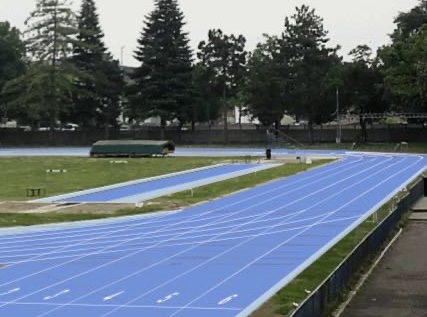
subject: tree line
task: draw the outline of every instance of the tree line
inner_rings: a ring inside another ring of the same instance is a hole
[[[284,18],[284,29],[280,35],[264,35],[264,40],[252,51],[246,50],[246,38],[242,35],[227,34],[219,29],[209,30],[207,39],[199,44],[195,53],[189,46],[189,35],[184,31],[185,21],[177,0],[155,0],[155,9],[145,17],[134,56],[140,64],[132,74],[130,82],[125,85],[122,69],[105,45],[103,32],[100,26],[95,0],[83,0],[78,14],[72,11],[69,0],[36,0],[36,7],[26,21],[26,29],[22,33],[7,22],[0,22],[0,105],[3,118],[13,118],[24,124],[33,126],[48,125],[52,128],[60,122],[74,122],[85,128],[105,128],[118,126],[121,113],[131,122],[137,123],[153,117],[159,118],[163,129],[170,121],[176,121],[179,127],[188,124],[194,129],[197,123],[211,124],[220,120],[227,131],[227,112],[235,107],[257,119],[264,125],[279,128],[282,117],[287,114],[306,120],[311,132],[314,125],[330,121],[336,117],[336,93],[340,95],[341,111],[351,111],[356,114],[391,111],[398,112],[427,112],[427,0],[420,0],[416,7],[397,16],[390,44],[382,47],[375,53],[366,45],[362,44],[350,51],[351,61],[345,61],[338,53],[340,47],[331,46],[322,19],[313,8],[303,5],[296,8],[294,13]],[[360,117],[361,131],[366,131],[367,118]]]

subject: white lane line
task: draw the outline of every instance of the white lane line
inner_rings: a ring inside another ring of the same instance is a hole
[[[11,262],[6,259],[11,258],[22,258],[35,256],[41,253],[32,253],[28,254],[22,254],[18,255],[14,254],[0,257],[2,263],[13,264],[29,262],[44,261],[48,259],[58,259],[78,256],[78,254],[48,258],[43,257],[31,260],[23,259],[25,260]],[[176,242],[190,240],[193,245],[195,239],[208,238],[215,236],[218,232],[222,232],[221,228],[214,229],[196,231],[194,235],[188,236],[173,240]],[[323,213],[315,217],[309,217],[305,219],[290,221],[283,224],[283,226],[295,225],[299,223],[317,219],[325,215],[330,214],[330,212],[326,213]],[[69,250],[62,252],[57,252],[56,254],[77,252],[88,253],[89,251],[98,250],[100,247],[87,247],[89,248],[84,248]],[[267,225],[259,226],[242,230],[234,231],[236,233],[240,233],[251,232],[257,230],[261,230],[272,226]],[[159,242],[164,240],[155,240],[147,242],[143,240],[134,244],[127,244],[128,247],[137,246],[139,247]],[[271,219],[253,223],[256,224],[263,222],[269,222],[276,223],[277,221],[292,215],[292,214],[287,214],[280,217],[275,217]],[[185,243],[173,243],[175,244],[162,245],[162,247],[185,245]],[[106,254],[124,251],[122,247],[119,251],[113,250],[101,253],[102,254]],[[234,228],[236,226],[224,226],[222,229]],[[293,227],[282,231],[293,230],[300,227]],[[111,244],[118,241],[108,241],[104,244]],[[199,233],[213,231],[211,234],[201,234]],[[348,219],[352,219],[358,217],[357,215],[353,217],[349,217]],[[135,249],[125,249],[128,250],[137,250]],[[40,250],[44,250],[42,247]]]
[[[192,246],[201,244],[217,242],[224,242],[244,239],[254,237],[266,236],[270,235],[281,234],[306,228],[308,226],[307,225],[278,230],[270,232],[272,233],[260,234],[252,234],[235,236],[227,238],[202,240],[196,241],[193,239],[185,239],[191,242],[187,242],[168,244],[156,247],[158,248],[166,248],[177,246],[185,246],[190,245]],[[24,262],[22,263],[39,262],[53,260],[73,258],[81,255],[79,254],[75,255],[71,255],[58,257],[47,258],[43,258],[30,261],[19,261],[19,263]],[[106,255],[116,253],[124,253],[132,251],[140,250],[140,247],[135,247],[133,248],[128,248],[116,250],[112,250],[107,252],[100,253],[100,255]],[[360,214],[359,216],[348,217],[336,220],[325,222],[320,223],[322,224],[332,224],[360,218]],[[267,228],[274,228],[278,226],[276,226],[264,227]],[[243,231],[236,231],[235,233],[240,233]],[[249,229],[244,231],[250,231]]]
[[[47,271],[51,269],[56,268],[69,263],[91,255],[98,254],[98,252],[95,252],[76,259],[54,266],[26,276],[10,282],[4,283],[0,286],[8,285],[14,282],[22,280],[28,277],[36,275]],[[67,245],[50,252],[36,256],[27,260],[31,260],[39,258],[73,247],[82,245],[88,241],[92,241],[89,239],[87,240],[83,240],[73,245]],[[146,237],[153,232],[148,233],[147,232],[142,235],[138,237],[131,239],[125,241],[121,243],[106,247],[100,250],[100,252],[112,248],[125,244],[130,241],[134,241],[142,237]],[[322,178],[317,178],[316,181],[319,182],[324,179],[328,179],[333,175],[341,173],[341,170],[340,172],[329,175]],[[229,218],[235,214],[242,213],[244,210],[228,215],[226,215],[218,219],[224,219]],[[286,192],[285,195],[307,186],[307,184],[302,185],[302,186],[295,188],[291,191]],[[174,223],[169,227],[177,227],[182,224],[187,222],[183,221],[178,223]],[[216,211],[223,209],[232,205],[239,204],[235,202],[235,203],[216,209]],[[204,214],[199,214],[192,218],[201,218]],[[162,228],[154,232],[155,233],[162,232]],[[263,193],[255,196],[260,196],[265,195],[264,191]],[[264,200],[264,202],[275,200],[273,199]],[[111,233],[107,233],[104,237],[108,237]],[[209,211],[205,213],[208,214],[214,211]],[[243,199],[240,201],[245,201],[250,199]],[[255,205],[255,206],[264,203],[262,202]],[[7,268],[9,269],[14,266],[12,265]],[[205,227],[210,224],[205,225],[201,227]],[[194,231],[196,229],[192,229],[190,232]],[[311,178],[311,176],[305,178]],[[286,185],[280,187],[286,187]],[[180,236],[184,234],[179,234]],[[249,197],[253,198],[254,196]]]
[[[60,245],[58,249],[55,249],[54,253],[60,252],[62,250],[66,251],[66,249],[78,246],[86,245],[87,243],[92,241],[97,242],[97,240],[109,238],[111,234],[106,234],[108,235],[93,238],[91,239],[81,240],[81,236],[77,243],[69,245],[64,246]],[[289,191],[283,194],[284,195],[294,192],[299,189],[301,189],[306,186],[302,186],[300,187],[295,189],[291,191]],[[322,180],[330,177],[324,177],[316,180],[319,182]],[[122,230],[118,230],[114,232],[111,233],[112,238],[114,237],[112,233],[124,231],[124,229]],[[146,232],[146,233],[149,239],[152,232]],[[278,196],[273,199],[269,199],[272,201],[281,197],[282,196]],[[159,227],[156,227],[157,230],[154,232],[161,232],[163,231],[159,231]],[[338,173],[334,173],[329,175],[330,176],[336,175]],[[177,230],[183,230],[182,227],[180,228],[175,229]],[[43,246],[43,244],[38,244],[38,246]],[[205,218],[206,219],[201,219],[204,221],[208,220]],[[216,210],[220,210],[224,208],[220,208]],[[216,219],[219,217],[212,217]],[[188,228],[192,229],[194,226]],[[168,233],[171,230],[167,230]],[[16,248],[15,244],[14,248]],[[201,220],[196,220],[199,221]]]
[[[352,169],[354,164],[356,166],[363,161],[363,158],[359,157],[357,159],[351,160],[345,159],[329,165],[319,167],[313,170],[306,176],[301,176],[304,174],[294,175],[299,177],[297,178],[290,178],[290,182],[274,189],[240,201],[237,201],[236,204],[242,202],[252,199],[259,199],[260,196],[265,195],[270,195],[273,193],[306,181],[315,178],[317,183],[317,176],[326,174],[330,176],[332,171],[338,170],[338,173],[342,173],[347,168]],[[156,219],[149,219],[150,221],[146,223],[129,225],[124,227],[123,230],[118,230],[118,232],[125,231],[129,228],[137,227],[148,224],[156,226],[150,228],[158,228],[161,223],[166,223],[165,226],[169,225],[171,220],[167,219],[160,219],[160,222],[156,216]],[[20,241],[16,236],[0,239],[0,242],[3,241],[2,245],[7,244],[4,240],[7,239],[12,241],[8,243],[15,245],[18,241],[24,243],[28,242],[51,240],[46,238],[40,239],[36,239],[37,235],[33,235],[25,237],[30,239]],[[54,232],[55,236],[50,239],[55,241],[58,239],[55,235],[60,235],[63,239],[68,241],[74,237],[80,241],[85,235],[78,230],[75,235],[64,235],[62,231],[69,229],[64,229]],[[116,225],[112,225],[106,229],[116,228]],[[43,231],[42,238],[47,234]],[[378,160],[377,156],[374,160]],[[142,227],[141,227],[141,229],[147,229]],[[90,232],[93,230],[87,230]],[[97,227],[97,231],[99,231]]]
[[[147,295],[161,288],[178,279],[215,260],[245,244],[246,244],[256,238],[254,237],[245,240],[231,247],[209,259],[190,269],[159,285],[154,288],[127,302],[122,306],[124,307],[127,305],[132,303],[137,300],[142,298]],[[335,192],[335,194],[331,196],[326,197],[319,201],[314,205],[310,206],[310,208],[303,210],[301,210],[301,214],[308,212],[312,208],[338,195],[342,192],[354,187],[357,183],[358,185],[367,179],[381,172],[390,168],[390,165],[378,170],[373,174],[369,174],[369,176],[359,180],[359,181],[345,188],[340,191]],[[101,316],[102,317],[108,316],[121,308],[117,308]],[[323,189],[318,190],[317,193],[322,193]],[[276,227],[281,225],[281,222],[275,225]],[[340,179],[335,185],[342,182]],[[372,168],[367,168],[365,172],[370,170]],[[268,229],[261,233],[266,233],[269,229]],[[297,200],[302,200],[306,198],[304,197]],[[76,300],[78,300],[85,297],[80,297]],[[296,217],[298,215],[295,215],[290,218]],[[313,227],[309,224],[309,228]],[[354,177],[349,177],[350,179]],[[45,315],[40,315],[40,317]],[[305,229],[303,232],[308,229]],[[396,163],[392,165],[396,165]],[[136,274],[134,273],[132,276]],[[298,234],[294,235],[297,236]]]
[[[318,225],[320,221],[325,219],[330,216],[326,216],[322,219],[303,230],[292,237],[277,245],[273,248],[267,252],[266,252],[244,266],[231,275],[226,278],[197,297],[189,302],[184,307],[180,309],[168,316],[169,317],[175,316],[182,311],[186,309],[185,307],[191,305],[208,294],[236,276],[257,262],[281,247],[312,228]],[[396,175],[401,174],[402,170],[399,171],[379,182],[375,185],[364,192],[355,197],[335,211],[335,213],[344,208],[356,200],[360,199],[368,193],[380,186],[392,178]],[[419,162],[416,162],[403,169],[406,170]],[[108,315],[104,314],[103,317]],[[392,164],[393,166],[398,164]],[[117,309],[113,310],[116,311]]]
[[[54,284],[45,288],[46,289],[66,282],[70,280],[91,272],[103,267],[119,261],[124,258],[126,258],[134,255],[140,253],[147,249],[144,249],[139,252],[132,253],[128,255],[105,264],[88,271],[82,273],[75,276]],[[142,270],[146,270],[150,268],[160,264],[170,259],[185,253],[192,249],[193,249],[198,246],[195,246],[164,259],[145,268]],[[17,300],[30,296],[42,290],[37,291],[25,296],[18,299]],[[303,197],[295,201],[288,204],[290,205],[298,201],[305,199],[305,197]],[[130,277],[128,276],[121,279],[124,280]],[[104,289],[110,285],[107,285],[100,289]],[[167,242],[173,240],[173,238],[171,239],[164,241]],[[321,189],[317,191],[321,191],[325,188],[324,187]],[[91,293],[87,294],[86,296],[93,293],[92,291]],[[312,192],[309,196],[313,195],[313,193]],[[99,290],[99,289],[95,291],[94,292],[98,292]],[[304,210],[300,212],[303,214]],[[135,275],[138,273],[135,273],[131,275]],[[188,233],[187,231],[186,233],[182,233],[184,234]],[[154,247],[157,245],[155,243]],[[243,226],[244,224],[240,225]],[[221,236],[221,233],[220,235],[217,236]],[[116,282],[113,283],[117,283],[117,280]],[[379,165],[381,164],[376,164]],[[42,316],[44,315],[39,315]]]
[[[0,262],[1,262],[10,257],[19,257],[39,255],[41,253],[30,253],[16,254],[20,252],[35,252],[39,250],[45,251],[47,249],[53,249],[57,247],[45,247],[37,245],[33,248],[17,249],[0,252]],[[73,249],[55,252],[56,254],[80,251],[84,251],[95,250],[104,245],[109,245],[127,240],[128,239],[111,239],[108,240],[86,243],[79,246],[86,248]],[[216,231],[234,227],[234,225],[230,225],[231,221],[226,222],[219,222],[217,227],[204,230],[195,231],[195,235],[184,238],[185,239],[196,238],[205,236],[209,236],[209,234],[203,235],[203,233],[214,232],[211,234],[216,234]],[[143,239],[139,239],[137,245],[141,245],[160,241],[153,239],[158,239],[170,236],[174,234],[169,234],[154,235]],[[254,222],[254,224],[259,224],[259,228],[264,228],[261,224],[273,222],[280,220],[293,213],[288,213],[279,217],[271,217],[271,218]],[[318,215],[310,217],[298,219],[287,223],[288,224],[293,224],[313,220],[321,217],[324,214],[318,214]],[[266,214],[270,211],[266,211],[254,215],[233,219],[233,222],[247,221],[263,214]],[[136,236],[136,234],[119,236],[117,237],[127,237]]]
[[[42,302],[16,302],[12,303],[8,302],[1,302],[0,300],[0,304],[4,304],[8,305],[9,304],[19,306],[43,306],[50,307],[61,306],[65,305],[64,303]],[[243,308],[231,307],[217,307],[197,306],[188,307],[189,310],[200,310],[221,311],[241,311]],[[161,305],[163,306],[155,305],[130,305],[125,308],[137,308],[141,309],[146,308],[154,308],[163,310],[174,309],[178,309],[182,306]],[[110,308],[117,307],[117,304],[94,304],[76,303],[74,304],[66,304],[71,307],[96,308],[100,308],[106,307]]]
[[[62,283],[73,278],[80,276],[84,274],[95,270],[100,268],[101,267],[108,265],[109,265],[120,260],[124,258],[125,258],[127,257],[123,257],[121,258],[116,260],[106,264],[107,265],[103,265],[97,268],[95,268],[89,271],[83,272],[83,273],[71,278],[58,283],[56,284]],[[46,287],[45,289],[52,287],[53,286],[48,286],[50,287]],[[135,254],[131,254],[128,256],[132,256]],[[28,296],[32,295],[31,293],[30,295],[26,295]],[[42,291],[41,289],[40,291]],[[37,293],[36,291],[35,293]]]

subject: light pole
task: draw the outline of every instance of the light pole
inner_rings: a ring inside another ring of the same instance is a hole
[[[336,142],[337,144],[341,143],[342,133],[340,116],[340,112],[339,95],[339,88],[337,85],[336,90],[336,104],[337,122],[337,131]]]
[[[121,46],[120,50],[121,52],[120,63],[123,69],[124,64],[123,66],[123,58],[124,50],[125,46]]]

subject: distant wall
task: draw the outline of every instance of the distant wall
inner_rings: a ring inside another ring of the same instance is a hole
[[[158,128],[132,131],[112,131],[107,134],[104,130],[81,131],[24,131],[12,129],[0,129],[0,145],[6,146],[88,146],[99,140],[110,139],[135,139],[160,140],[161,134]],[[409,127],[390,127],[372,128],[368,129],[368,142],[401,142],[403,141],[417,143],[427,142],[427,127],[410,128]],[[173,141],[177,144],[225,144],[224,130],[219,129],[205,130],[189,131],[166,130],[165,139]],[[258,129],[230,129],[228,132],[228,143],[233,144],[268,144],[267,135],[265,129],[260,128]],[[315,142],[335,142],[336,130],[332,128],[316,128],[314,138]],[[302,143],[309,143],[309,134],[308,129],[299,127],[290,129],[282,129],[286,134]],[[353,128],[342,129],[342,142],[354,142],[360,139],[360,129]]]

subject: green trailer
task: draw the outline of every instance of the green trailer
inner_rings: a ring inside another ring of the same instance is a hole
[[[173,142],[169,141],[134,140],[111,140],[107,141],[99,141],[93,144],[90,153],[90,157],[137,157],[164,156],[174,152],[175,146]]]

